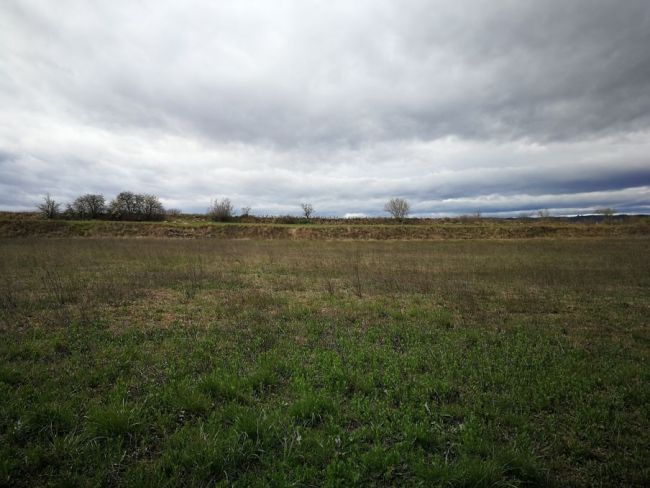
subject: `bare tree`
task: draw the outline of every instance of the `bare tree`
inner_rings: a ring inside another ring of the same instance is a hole
[[[241,216],[243,217],[247,217],[250,215],[251,211],[251,207],[249,206],[243,206],[245,207],[241,207]]]
[[[384,211],[390,213],[393,218],[400,219],[407,217],[410,211],[410,205],[405,199],[399,198],[392,198],[386,203],[384,207]]]
[[[231,201],[227,198],[223,198],[222,200],[215,199],[211,204],[208,210],[208,214],[211,220],[216,221],[228,221],[232,219],[234,211],[234,208]]]
[[[164,220],[165,216],[165,210],[162,204],[159,200],[157,196],[150,194],[143,194],[142,197],[142,201],[141,214],[144,220]]]
[[[99,194],[86,194],[83,198],[85,199],[89,214],[91,218],[97,218],[102,216],[106,212],[105,199],[103,195]]]
[[[598,214],[602,215],[606,217],[610,217],[614,215],[615,213],[615,209],[607,207],[608,208],[600,208],[595,211]]]
[[[136,200],[136,195],[129,191],[125,191],[118,194],[111,202],[109,206],[109,212],[112,219],[119,220],[135,220],[136,210],[137,205]]]
[[[42,203],[38,205],[38,209],[43,217],[48,219],[52,219],[56,218],[59,214],[60,208],[60,204],[50,197],[49,192],[44,198]]]
[[[165,210],[157,196],[149,194],[139,194],[128,192],[122,192],[116,196],[109,206],[109,212],[112,219],[119,220],[163,220],[165,216]]]
[[[93,219],[101,217],[106,211],[104,195],[99,194],[86,194],[77,198],[68,208],[66,212],[75,218],[84,219]]]
[[[537,211],[537,213],[538,217],[542,219],[550,217],[550,211],[547,209],[541,209]]]
[[[600,208],[595,211],[598,215],[599,214],[603,216],[603,221],[607,223],[611,222],[615,213],[615,209],[608,207],[606,208]]]
[[[311,218],[312,215],[314,211],[312,204],[308,203],[302,203],[301,206],[304,215],[307,219]]]
[[[166,217],[171,218],[177,218],[182,216],[182,210],[177,208],[170,208],[165,211]]]

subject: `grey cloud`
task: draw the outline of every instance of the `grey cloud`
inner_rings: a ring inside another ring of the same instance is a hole
[[[431,202],[422,202],[415,210],[426,214],[431,208],[435,209],[433,213],[447,214],[451,212],[458,214],[470,214],[479,211],[486,215],[517,215],[522,212],[532,212],[542,209],[551,209],[554,215],[564,215],[594,213],[598,208],[607,207],[615,208],[619,213],[647,213],[650,208],[650,187],[646,186],[613,191],[555,194],[540,195],[534,196],[522,194],[508,196],[498,195],[490,195],[483,197],[465,198]]]
[[[12,19],[23,28],[27,55],[50,75],[41,84],[65,105],[103,123],[179,127],[221,140],[265,141],[278,144],[320,143],[347,144],[365,140],[416,137],[427,139],[445,136],[554,139],[564,139],[644,127],[650,118],[650,35],[648,2],[633,0],[625,3],[586,0],[571,2],[506,2],[498,8],[484,2],[359,2],[357,7],[326,9],[294,2],[276,12],[260,4],[252,10],[215,7],[207,2],[164,6],[120,4],[99,9],[80,2],[65,22],[52,10],[21,5]]]
[[[34,198],[47,191],[66,199],[83,190],[113,194],[122,189],[157,192],[173,205],[202,211],[214,196],[227,196],[269,212],[289,212],[303,199],[314,200],[324,212],[376,212],[386,197],[403,194],[417,202],[432,202],[424,212],[465,210],[463,199],[500,195],[527,209],[522,194],[537,206],[539,195],[581,194],[599,198],[611,192],[650,187],[650,5],[647,1],[551,0],[543,2],[423,1],[242,2],[64,1],[53,5],[35,0],[3,2],[0,9],[0,207],[32,207]],[[547,201],[563,208],[587,208],[558,198]],[[638,205],[623,199],[618,204],[643,209],[644,199]],[[494,212],[511,210],[511,204],[494,205]]]

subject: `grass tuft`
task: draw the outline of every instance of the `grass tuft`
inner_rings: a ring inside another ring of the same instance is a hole
[[[88,423],[90,431],[93,435],[100,437],[132,437],[138,434],[144,426],[143,415],[141,409],[137,406],[122,402],[123,403],[98,406],[91,409],[88,414]]]
[[[230,401],[247,402],[249,398],[249,385],[247,381],[244,381],[237,377],[219,372],[214,372],[203,379],[200,384],[200,390],[214,400],[226,402]]]
[[[182,422],[188,417],[199,416],[205,416],[212,408],[212,402],[200,389],[186,381],[175,383],[168,387],[163,394],[165,401],[171,408],[175,410],[178,416],[178,420]]]
[[[303,424],[310,426],[315,426],[322,422],[326,416],[334,412],[335,408],[334,402],[322,394],[311,392],[306,392],[295,402],[291,406],[289,410],[290,415]]]

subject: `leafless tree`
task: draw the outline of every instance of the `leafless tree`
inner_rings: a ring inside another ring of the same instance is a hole
[[[392,198],[386,203],[384,207],[384,211],[390,213],[393,218],[400,219],[407,217],[410,211],[410,205],[405,199],[399,198]]]
[[[51,219],[56,218],[59,214],[60,208],[60,204],[50,197],[49,192],[44,198],[42,203],[38,205],[38,209],[41,214],[44,218]]]
[[[165,216],[165,210],[159,199],[155,195],[147,194],[139,194],[128,192],[122,192],[116,196],[109,206],[109,211],[111,218],[118,220],[163,220]]]
[[[613,218],[614,215],[616,211],[612,208],[608,207],[606,208],[600,208],[596,210],[596,213],[602,215],[603,217],[604,222],[608,223],[612,222]]]
[[[245,206],[241,208],[241,216],[243,217],[247,217],[250,215],[251,211],[251,207],[249,206]]]
[[[101,217],[106,211],[104,196],[100,194],[86,194],[77,198],[68,208],[67,212],[71,213],[74,218],[85,219],[93,219]]]
[[[163,220],[165,217],[165,210],[162,204],[159,200],[157,196],[150,194],[143,194],[142,197],[142,202],[141,213],[143,217],[143,220]]]
[[[211,204],[208,210],[208,214],[211,220],[216,221],[228,221],[232,219],[234,211],[233,205],[229,198],[224,198],[221,200],[215,199]]]
[[[304,215],[307,219],[311,218],[312,215],[314,211],[313,205],[309,203],[302,203],[301,206]]]
[[[136,195],[129,191],[125,191],[118,194],[111,202],[109,206],[109,212],[112,219],[119,220],[135,220],[136,208],[137,205],[136,200]]]

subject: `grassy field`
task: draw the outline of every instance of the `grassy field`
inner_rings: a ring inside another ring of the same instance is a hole
[[[650,240],[646,237],[569,239],[352,242],[307,240],[129,239],[25,239],[0,239],[0,484],[8,486],[346,486],[365,485],[464,486],[644,486],[650,481]]]
[[[0,237],[136,237],[181,238],[326,240],[403,240],[564,238],[609,237],[650,237],[650,218],[643,216],[622,216],[602,221],[587,220],[583,221],[562,218],[528,219],[455,218],[451,219],[406,219],[402,221],[378,218],[350,219],[303,219],[294,217],[274,218],[240,218],[228,223],[217,223],[208,221],[205,216],[189,216],[161,222],[133,222],[98,220],[73,221],[65,220],[42,220],[35,214],[16,214],[0,212]],[[291,223],[282,222],[288,219]]]

